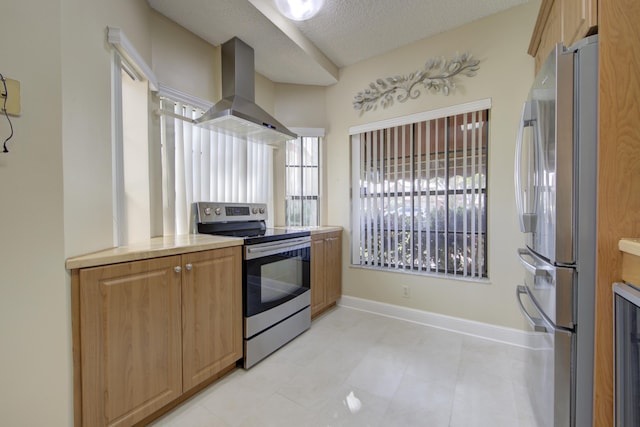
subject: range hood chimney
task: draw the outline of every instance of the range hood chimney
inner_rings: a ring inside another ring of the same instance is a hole
[[[221,53],[222,71],[222,99],[196,121],[197,125],[240,138],[253,140],[270,144],[274,144],[297,138],[297,135],[289,130],[255,103],[255,84],[254,49],[238,38],[234,37],[222,45]]]

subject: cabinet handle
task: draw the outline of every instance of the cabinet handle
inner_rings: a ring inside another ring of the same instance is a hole
[[[174,270],[176,273],[180,273],[182,270],[182,268],[180,266],[176,266],[175,268],[174,266]]]
[[[194,266],[190,263],[187,263],[185,266],[186,270],[191,271],[193,267]]]

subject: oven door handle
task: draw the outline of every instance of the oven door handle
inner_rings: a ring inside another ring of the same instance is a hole
[[[304,238],[290,239],[285,242],[277,242],[246,246],[245,249],[245,259],[249,260],[285,252],[299,249],[310,248],[310,237],[302,237]]]

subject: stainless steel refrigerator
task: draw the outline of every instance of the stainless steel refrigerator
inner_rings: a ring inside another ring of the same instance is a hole
[[[537,422],[542,427],[580,427],[592,425],[595,296],[595,265],[596,191],[598,112],[598,35],[582,40],[569,48],[558,44],[537,75],[524,106],[516,148],[515,177],[516,201],[524,245],[516,254],[524,269],[524,281],[516,287],[517,303],[532,326],[538,344],[532,353],[526,370],[527,385]]]

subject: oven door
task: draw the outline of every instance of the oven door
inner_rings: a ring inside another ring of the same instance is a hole
[[[287,302],[310,290],[310,237],[303,237],[250,245],[245,246],[244,305],[244,317],[250,317],[269,310]]]
[[[640,291],[636,288],[623,283],[615,283],[613,287],[614,295],[614,317],[615,321],[614,336],[615,361],[614,384],[614,418],[616,427],[636,426],[640,425],[640,370]]]

